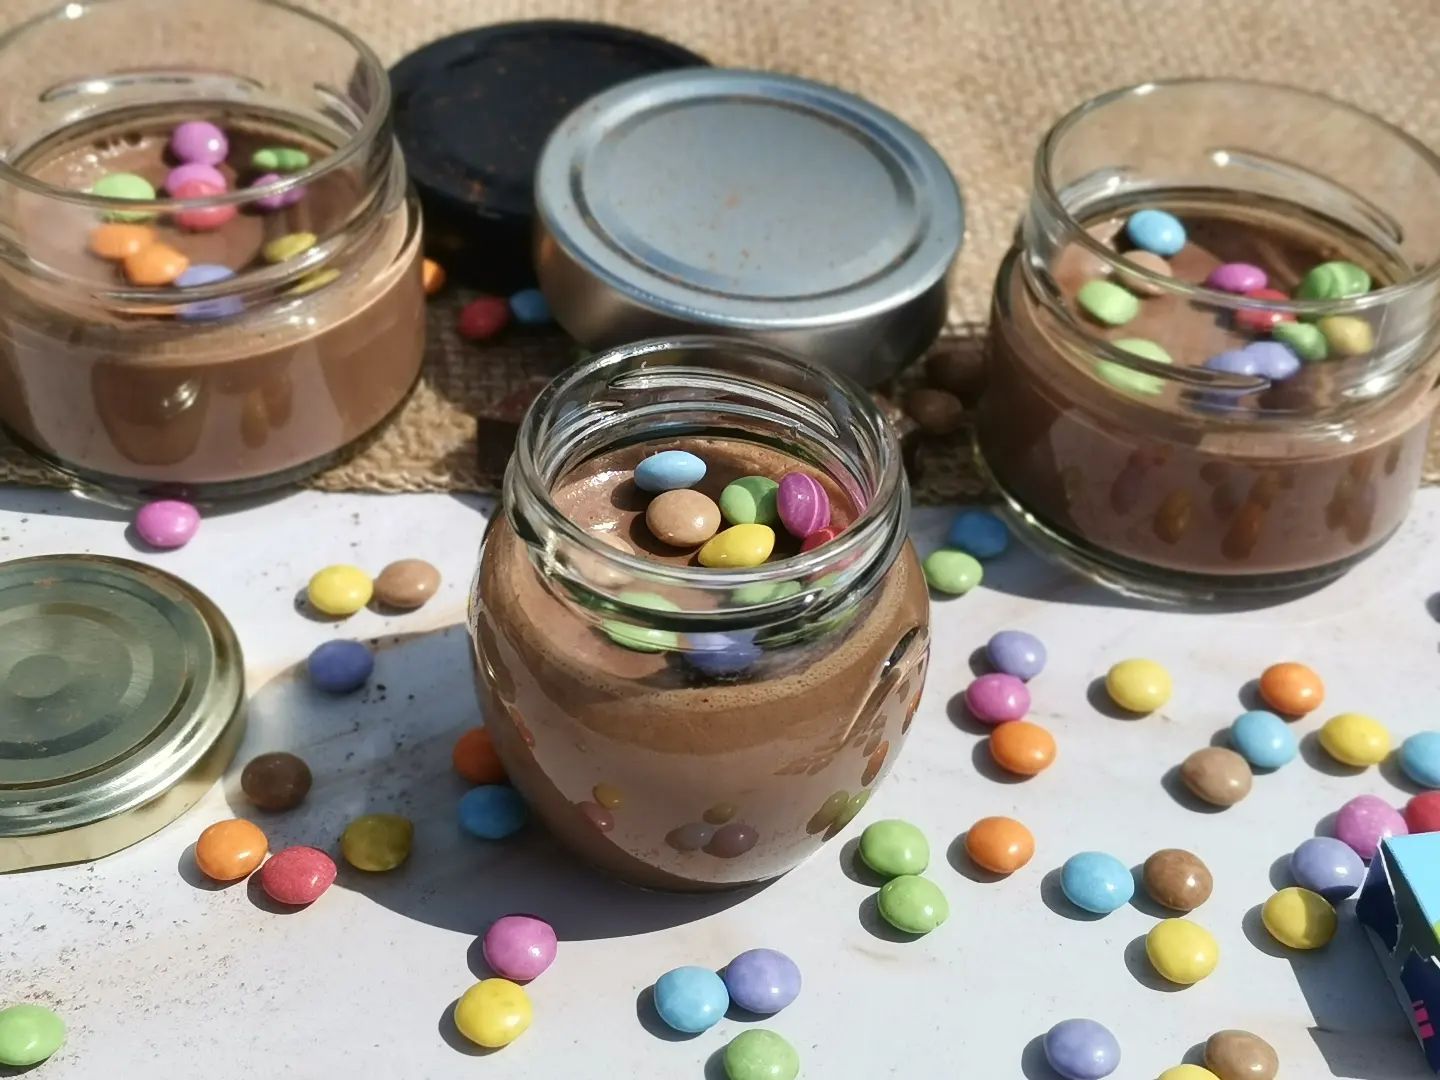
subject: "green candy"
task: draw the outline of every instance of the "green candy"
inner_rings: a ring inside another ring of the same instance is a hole
[[[1272,338],[1287,346],[1303,360],[1309,362],[1325,361],[1330,351],[1324,332],[1315,324],[1295,322],[1281,322],[1272,327],[1270,331]]]
[[[678,635],[671,631],[638,626],[620,620],[608,619],[601,622],[601,628],[615,643],[633,651],[653,653],[675,650],[679,645]],[[618,597],[622,603],[651,610],[665,612],[676,612],[681,609],[669,600],[656,594],[638,591],[624,591]]]
[[[1302,300],[1333,300],[1363,295],[1370,290],[1372,282],[1369,274],[1358,265],[1345,261],[1333,261],[1317,265],[1306,274],[1299,287],[1297,297]]]
[[[866,866],[878,873],[890,877],[919,874],[929,865],[929,844],[920,829],[906,821],[891,819],[874,822],[866,827],[860,836],[859,855]]]
[[[1119,389],[1136,394],[1150,396],[1158,395],[1163,388],[1163,381],[1155,376],[1134,370],[1112,361],[1099,360],[1096,369],[1098,374],[1107,382]],[[1173,364],[1173,359],[1163,347],[1148,339],[1134,338],[1117,339],[1111,343],[1115,348],[1158,363]]]
[[[154,200],[157,196],[154,187],[142,177],[128,173],[113,173],[100,178],[90,189],[90,194],[106,198],[140,201]],[[108,220],[127,222],[141,222],[150,220],[156,215],[152,213],[137,211],[116,211],[106,215]]]
[[[892,879],[881,888],[878,898],[878,906],[881,916],[896,929],[913,934],[925,934],[944,923],[949,915],[948,902],[938,886],[924,877],[905,875]]]
[[[763,476],[746,476],[732,482],[725,487],[719,499],[719,506],[725,520],[732,524],[748,524],[755,523],[773,526],[779,522],[777,503],[778,482]]]
[[[951,595],[963,595],[979,584],[983,575],[981,564],[969,554],[953,549],[940,549],[927,556],[922,565],[923,573],[928,584],[936,591]]]
[[[759,605],[789,598],[801,592],[802,588],[800,582],[790,581],[753,583],[734,589],[731,593],[731,599],[736,605],[747,606]]]
[[[302,150],[286,147],[268,147],[257,151],[252,155],[251,162],[252,166],[258,169],[283,173],[295,172],[308,167],[311,160],[309,155]]]
[[[56,1013],[45,1007],[29,1004],[16,1004],[0,1011],[0,1062],[7,1066],[26,1067],[34,1065],[48,1058],[57,1051],[65,1039],[65,1024]]]
[[[799,1073],[800,1063],[798,1053],[788,1041],[769,1029],[755,1028],[741,1033],[725,1047],[723,1059],[727,1080],[795,1080]]]
[[[1119,285],[1104,280],[1094,279],[1082,286],[1076,296],[1077,302],[1084,311],[1097,321],[1112,326],[1123,325],[1133,319],[1139,312],[1140,301],[1137,297]]]

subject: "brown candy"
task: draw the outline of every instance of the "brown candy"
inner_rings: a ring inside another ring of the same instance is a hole
[[[716,534],[721,521],[721,513],[716,503],[703,493],[690,489],[676,489],[662,492],[649,503],[645,516],[646,524],[653,535],[667,545],[680,548],[692,548],[704,543]]]
[[[1213,887],[1213,877],[1203,861],[1190,852],[1180,849],[1162,849],[1149,856],[1143,867],[1142,878],[1147,891],[1155,902],[1168,909],[1181,912],[1189,912],[1204,903],[1210,897]]]
[[[1197,797],[1216,806],[1227,807],[1238,803],[1250,792],[1253,778],[1249,765],[1241,755],[1231,749],[1220,747],[1206,747],[1191,754],[1181,765],[1181,779],[1189,790]]]
[[[1128,252],[1123,256],[1124,260],[1162,277],[1173,277],[1173,272],[1169,264],[1162,256],[1146,251],[1141,250]],[[1121,283],[1132,292],[1142,296],[1159,296],[1163,290],[1138,276],[1122,273],[1120,275]]]
[[[409,558],[389,563],[374,581],[374,597],[382,606],[407,610],[418,608],[428,601],[438,589],[441,579],[438,569],[424,560]]]
[[[963,401],[972,401],[977,397],[985,382],[984,354],[978,349],[945,348],[933,353],[925,359],[925,376],[930,386],[954,395]]]
[[[285,752],[268,752],[253,758],[244,768],[241,775],[241,788],[249,800],[259,808],[273,811],[288,810],[300,805],[312,786],[312,775],[306,763],[296,755]]]
[[[919,388],[909,392],[905,399],[904,408],[924,434],[934,436],[942,436],[954,434],[963,428],[965,409],[961,400],[953,394],[946,391],[929,388]]]
[[[1274,1080],[1278,1073],[1279,1063],[1277,1052],[1266,1041],[1247,1031],[1230,1029],[1215,1033],[1206,1042],[1204,1055],[1205,1065],[1221,1080]]]

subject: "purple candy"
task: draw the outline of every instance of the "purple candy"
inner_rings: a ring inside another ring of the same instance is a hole
[[[1290,378],[1300,370],[1300,360],[1289,348],[1277,342],[1261,341],[1248,344],[1241,348],[1216,355],[1205,362],[1204,367],[1210,370],[1246,376],[1258,376],[1278,381]]]
[[[137,535],[150,547],[162,549],[171,549],[183,546],[191,540],[197,532],[200,521],[199,513],[193,505],[179,500],[158,500],[146,504],[139,509],[134,520],[134,525]]]
[[[498,976],[518,982],[530,981],[542,974],[554,961],[557,951],[557,937],[552,927],[544,921],[529,915],[507,915],[494,922],[482,939],[482,953],[487,964]]]
[[[1121,1054],[1118,1042],[1109,1030],[1094,1020],[1080,1018],[1062,1021],[1050,1029],[1043,1041],[1045,1054],[1050,1066],[1066,1080],[1102,1080],[1113,1073],[1119,1065]]]
[[[226,296],[182,305],[177,313],[182,320],[201,321],[232,317],[244,312],[244,303],[239,296]],[[194,264],[187,268],[174,282],[178,287],[187,288],[214,284],[234,277],[234,272],[226,266],[215,264]]]
[[[175,196],[181,187],[188,183],[199,182],[216,187],[222,192],[229,190],[229,185],[224,175],[212,165],[196,162],[189,162],[176,167],[169,172],[164,183],[166,191]]]
[[[1047,658],[1046,649],[1039,639],[1023,631],[1005,630],[996,633],[987,644],[987,656],[991,664],[1000,672],[1027,681],[1037,676],[1044,668]]]
[[[778,513],[782,523],[788,532],[801,540],[830,524],[830,507],[828,495],[818,481],[808,474],[794,472],[786,474],[781,478],[776,496]]]
[[[304,186],[298,185],[280,193],[261,197],[255,200],[256,205],[267,211],[275,211],[287,208],[300,202],[307,195]],[[278,173],[266,173],[252,182],[251,187],[263,187],[285,179]]]
[[[766,1015],[774,1014],[787,1006],[797,998],[801,988],[801,976],[797,965],[787,956],[775,950],[761,948],[747,951],[735,957],[723,972],[723,979],[732,1001],[741,1008],[755,1014]]]
[[[216,166],[225,159],[228,153],[228,141],[224,132],[214,124],[203,121],[190,121],[179,124],[173,131],[170,143],[170,151],[176,159],[183,163],[193,163]]]
[[[1300,844],[1292,854],[1289,865],[1290,875],[1297,885],[1320,895],[1333,904],[1350,897],[1362,884],[1365,874],[1365,865],[1353,849],[1339,840],[1329,837],[1313,837]]]
[[[992,673],[977,677],[965,690],[965,702],[971,714],[982,723],[993,725],[1022,719],[1028,712],[1031,702],[1029,691],[1021,680],[1013,675],[1001,673]]]
[[[1382,840],[1389,837],[1408,835],[1409,829],[1403,816],[1385,801],[1373,795],[1362,795],[1349,800],[1338,812],[1334,827],[1336,838],[1348,846],[1362,859],[1368,861],[1374,858]]]
[[[1268,278],[1264,270],[1251,264],[1237,262],[1220,264],[1206,277],[1205,284],[1210,288],[1241,295],[1265,288],[1268,282]]]
[[[757,662],[764,653],[754,642],[756,631],[738,631],[733,633],[715,632],[703,632],[686,635],[686,650],[683,658],[699,671],[712,676],[726,676],[739,674]]]

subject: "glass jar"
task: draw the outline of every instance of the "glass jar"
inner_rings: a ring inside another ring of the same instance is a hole
[[[424,301],[420,275],[420,223],[391,130],[388,76],[367,45],[334,23],[271,0],[112,0],[101,4],[67,4],[0,37],[0,235],[0,425],[19,443],[74,478],[122,492],[176,490],[214,498],[276,486],[322,469],[351,450],[398,409],[418,377],[424,347]],[[217,124],[229,138],[228,155],[218,165],[228,187],[187,187],[183,198],[163,191],[176,160],[166,146],[176,124],[197,119]],[[163,246],[179,253],[196,273],[155,286],[132,274],[127,263],[91,251],[97,228],[107,223],[145,226],[137,247]],[[137,174],[162,193],[154,199],[122,200],[88,193],[93,184],[113,172]],[[252,155],[270,146],[303,151],[309,163],[288,173],[262,166]],[[285,236],[301,238],[283,259],[264,246]]]
[[[928,592],[907,532],[909,494],[893,433],[868,396],[849,381],[768,346],[699,335],[649,341],[600,354],[560,375],[535,401],[523,423],[504,483],[504,512],[493,520],[484,543],[470,615],[485,721],[511,780],[555,833],[582,857],[620,878],[652,888],[707,889],[771,879],[796,865],[854,818],[895,759],[919,701],[928,653]],[[810,470],[830,492],[842,530],[830,543],[750,569],[717,570],[691,565],[688,551],[661,562],[633,550],[656,543],[644,527],[643,500],[629,479],[634,463],[657,448],[690,447],[710,464],[701,488],[721,485],[723,467],[738,475],[790,464]]]
[[[1083,104],[1052,127],[1037,152],[1032,199],[995,286],[987,383],[977,417],[977,452],[1027,535],[1096,579],[1128,592],[1169,600],[1277,598],[1333,578],[1380,545],[1403,520],[1421,476],[1440,360],[1440,159],[1404,133],[1348,105],[1300,90],[1243,81],[1189,80],[1124,88]],[[1146,207],[1168,211],[1184,223],[1189,239],[1166,263],[1135,255],[1125,233],[1129,215]],[[1297,287],[1312,267],[1338,259],[1366,270],[1374,287],[1358,295],[1298,299]],[[1081,287],[1098,279],[1139,298],[1137,313],[1113,326],[1098,321],[1077,302]],[[1216,264],[1249,263],[1268,273],[1270,296],[1229,293],[1204,284]]]

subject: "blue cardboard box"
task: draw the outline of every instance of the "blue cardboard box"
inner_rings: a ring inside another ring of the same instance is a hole
[[[1388,838],[1371,863],[1355,911],[1367,931],[1391,983],[1417,1035],[1431,1069],[1440,1074],[1440,832]]]

